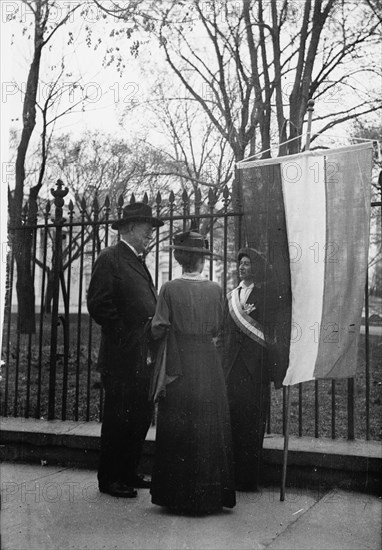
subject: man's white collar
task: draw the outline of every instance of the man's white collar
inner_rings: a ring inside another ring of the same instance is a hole
[[[129,243],[121,237],[120,240],[121,241],[127,245],[134,253],[138,258],[139,254],[138,253],[134,246]]]
[[[246,289],[252,289],[254,287],[254,283],[253,281],[250,285],[246,285],[244,281],[241,281],[239,285],[240,288],[248,290]]]

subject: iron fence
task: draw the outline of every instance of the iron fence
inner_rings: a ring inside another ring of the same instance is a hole
[[[10,246],[8,256],[7,290],[3,332],[1,392],[1,415],[69,420],[102,420],[103,392],[96,366],[100,333],[100,329],[87,314],[86,292],[95,258],[102,248],[113,243],[118,237],[110,228],[113,218],[121,216],[124,203],[122,195],[116,202],[116,216],[112,215],[110,198],[106,196],[101,206],[97,196],[88,205],[84,199],[77,208],[71,200],[64,210],[63,201],[66,192],[60,180],[54,193],[55,212],[52,218],[51,204],[46,202],[43,215],[32,224],[27,223],[27,211],[22,226],[10,228],[10,243],[16,232],[32,231],[32,262],[31,269],[36,308],[36,333],[23,334],[20,330],[17,298],[15,288],[15,250]],[[364,321],[358,352],[358,368],[356,379],[308,382],[292,387],[290,433],[315,437],[381,439],[380,420],[382,416],[381,392],[382,378],[379,366],[382,327],[370,326],[369,317],[370,298],[366,282]],[[233,205],[229,191],[226,187],[220,197],[211,189],[206,198],[197,190],[192,197],[185,192],[177,199],[172,191],[166,201],[159,194],[155,197],[154,212],[164,220],[164,227],[156,229],[147,262],[157,288],[178,274],[169,246],[173,233],[190,228],[199,229],[208,236],[213,255],[207,262],[205,275],[221,284],[224,293],[236,285],[235,234],[241,234],[240,227],[241,220],[240,205]],[[282,433],[285,427],[286,391],[272,388],[267,433]],[[374,202],[371,206],[380,208],[382,202]],[[142,200],[148,202],[146,193]]]

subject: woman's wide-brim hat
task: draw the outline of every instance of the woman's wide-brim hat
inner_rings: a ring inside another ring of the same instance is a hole
[[[136,202],[128,205],[124,207],[122,215],[120,219],[113,221],[111,228],[113,229],[117,229],[126,224],[130,222],[151,223],[153,227],[160,227],[164,225],[163,221],[157,218],[152,216],[152,210],[150,206],[144,203],[140,202]]]
[[[237,261],[240,262],[241,258],[245,256],[249,257],[251,261],[260,262],[264,264],[264,265],[268,264],[268,261],[266,255],[258,250],[252,247],[242,247],[238,252],[237,257]]]
[[[191,252],[197,252],[209,255],[213,254],[208,248],[208,242],[203,235],[199,233],[191,231],[187,231],[173,236],[173,243],[169,248],[176,250],[181,250]]]

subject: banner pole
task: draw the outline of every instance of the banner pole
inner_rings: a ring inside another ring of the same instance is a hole
[[[286,482],[287,462],[288,453],[289,433],[289,422],[290,414],[291,394],[290,387],[288,384],[287,389],[287,399],[286,418],[284,438],[283,464],[282,471],[282,477],[280,491],[280,500],[282,503],[285,499],[285,488]]]
[[[280,491],[280,501],[284,502],[285,498],[285,491],[286,479],[287,465],[288,453],[289,435],[290,413],[291,395],[290,386],[287,386],[287,403],[286,418],[284,438],[283,462],[282,473],[282,477]],[[308,118],[307,125],[307,131],[306,138],[305,151],[308,151],[310,149],[312,118],[315,102],[313,99],[309,99],[307,105]]]
[[[315,102],[313,99],[309,99],[307,105],[308,116],[307,127],[307,133],[306,138],[305,151],[307,151],[310,149],[311,131],[312,121],[312,117],[314,109]]]

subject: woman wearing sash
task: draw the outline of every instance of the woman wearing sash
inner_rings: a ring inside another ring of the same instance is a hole
[[[240,282],[239,286],[227,295],[224,319],[224,368],[227,384],[232,429],[235,475],[235,486],[237,490],[257,491],[260,475],[261,457],[269,400],[270,377],[263,321],[265,308],[265,285],[266,261],[263,255],[253,248],[244,248],[239,251],[237,259]]]
[[[235,504],[232,446],[228,403],[224,375],[218,351],[215,344],[222,321],[223,307],[221,289],[219,285],[204,278],[201,273],[203,269],[205,256],[210,254],[207,241],[197,232],[187,232],[175,235],[173,247],[175,258],[184,270],[182,276],[164,284],[161,289],[151,329],[154,339],[161,341],[156,363],[151,391],[152,398],[158,402],[156,445],[151,487],[152,503],[181,512],[199,514],[212,513],[226,507],[232,508]]]

